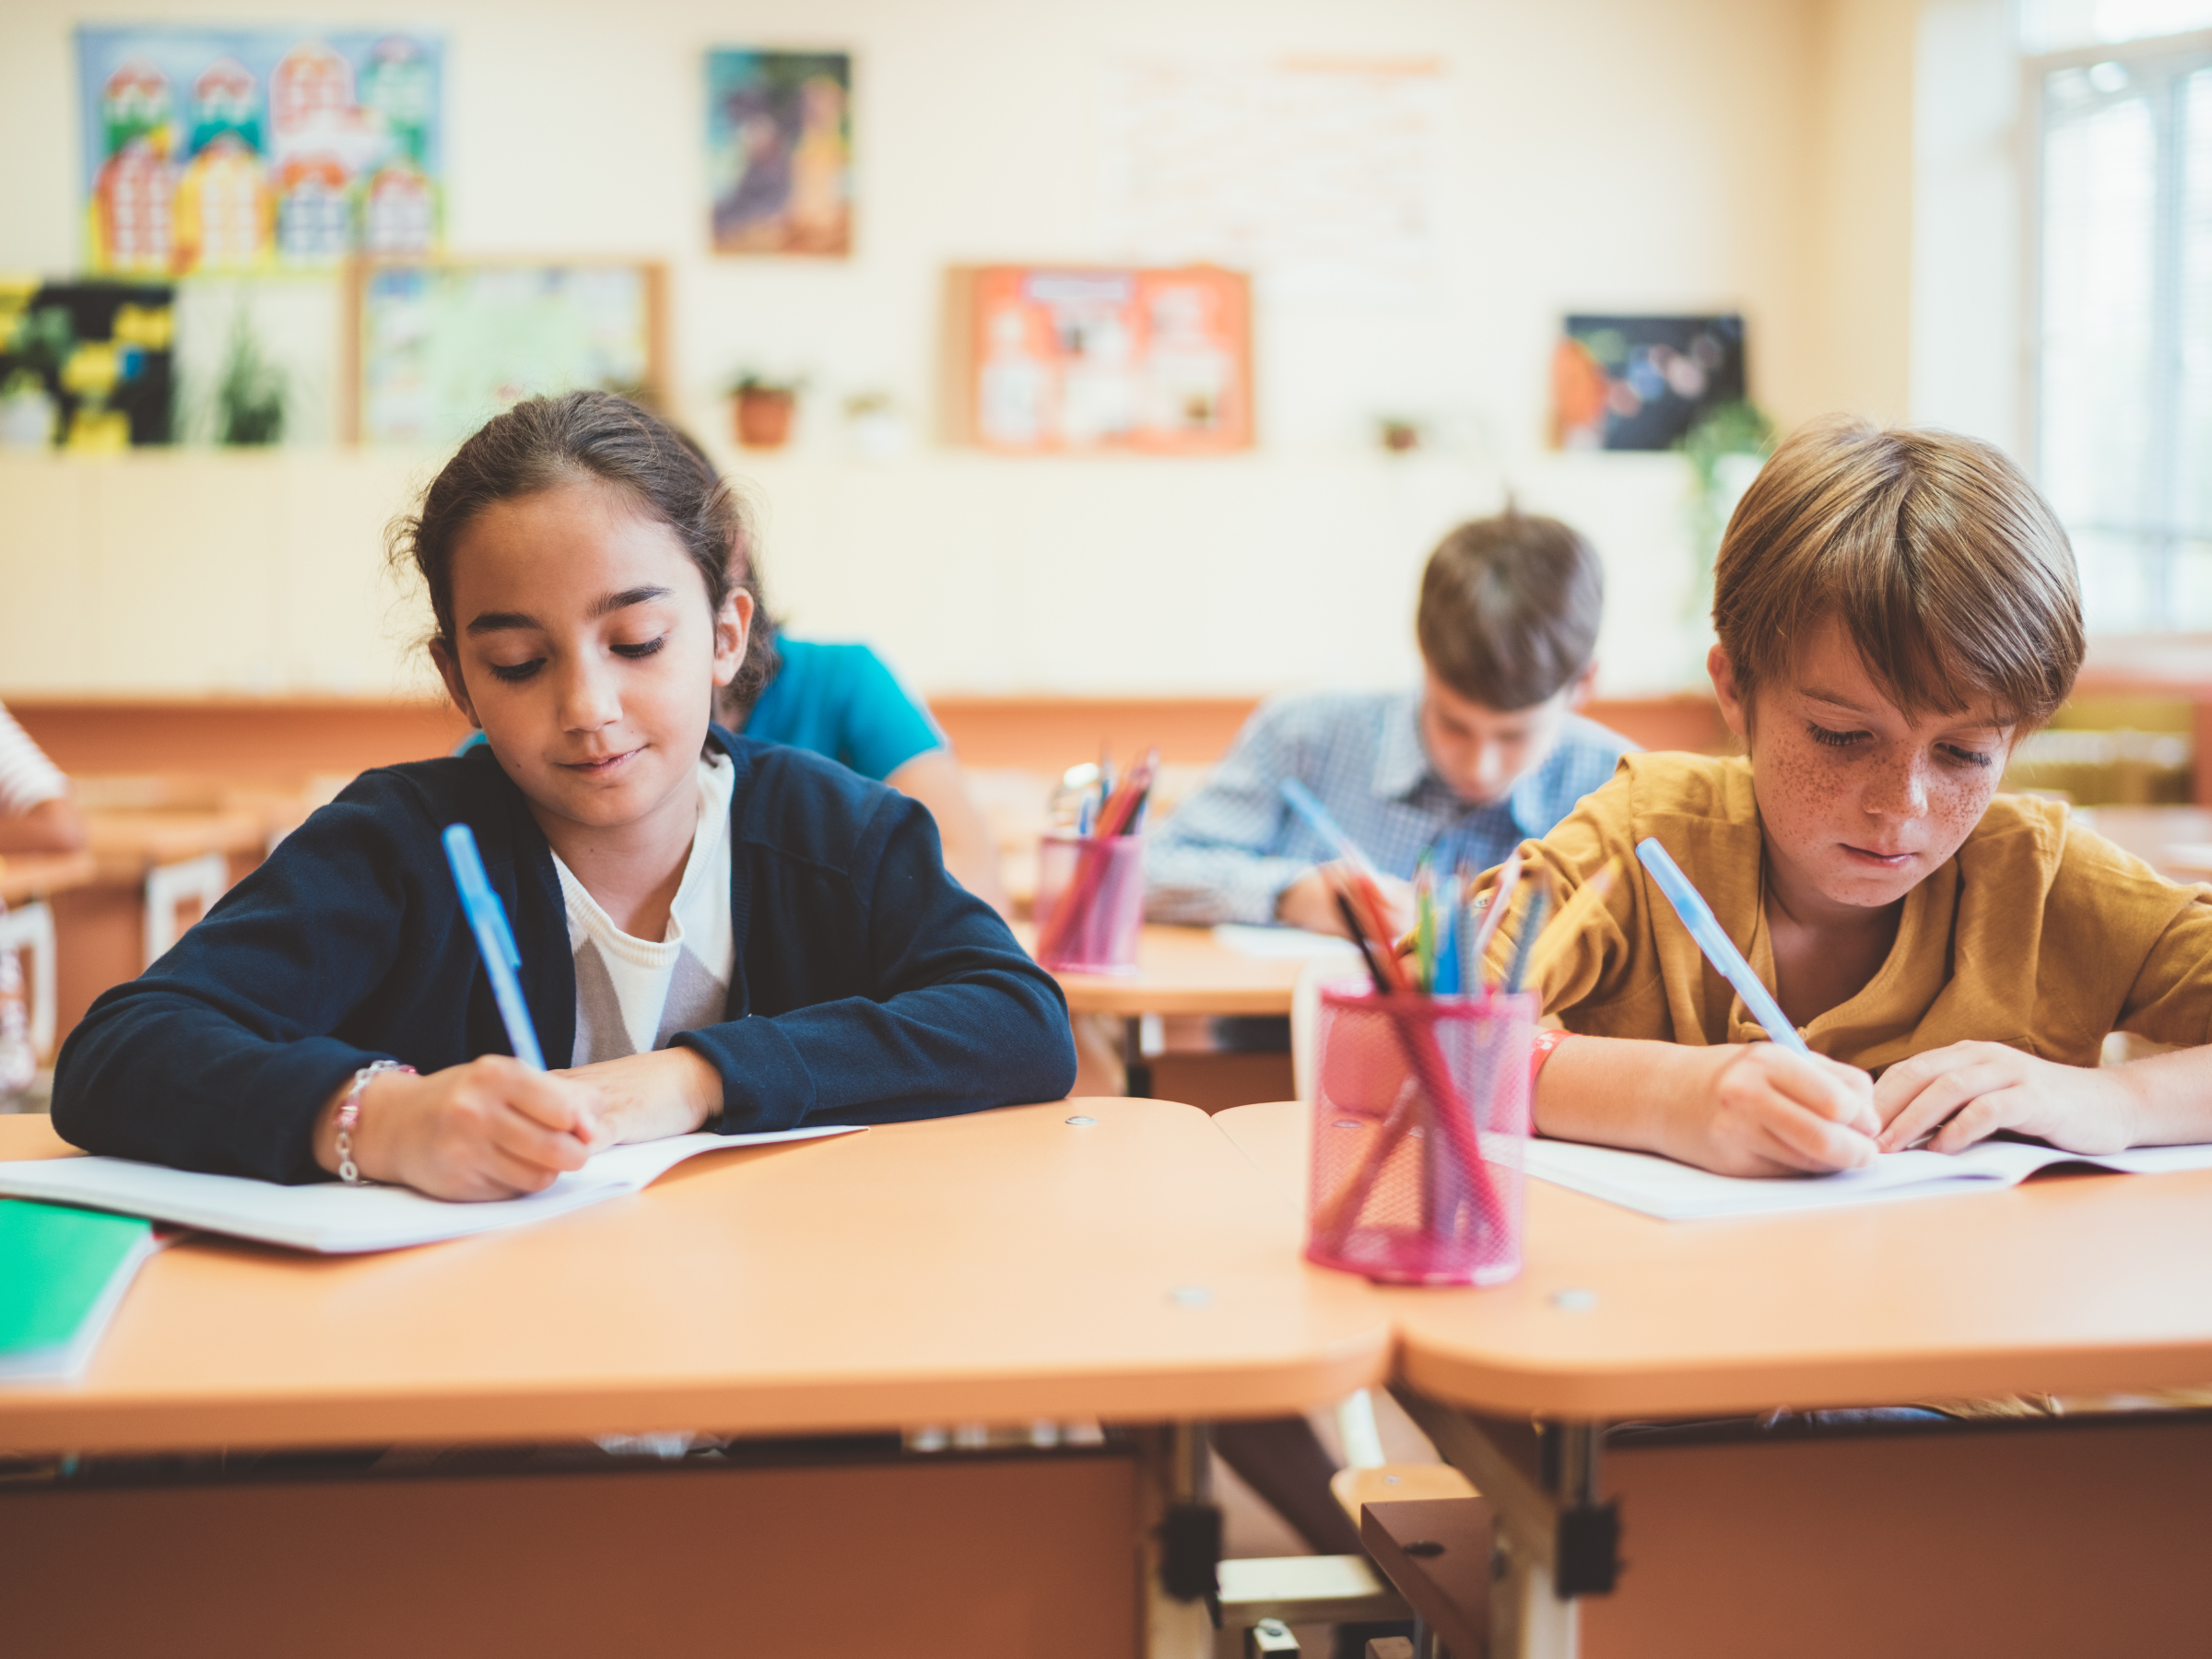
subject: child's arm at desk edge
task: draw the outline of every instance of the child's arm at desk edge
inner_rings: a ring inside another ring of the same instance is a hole
[[[1770,1175],[1820,1172],[1864,1166],[1877,1154],[1873,1083],[1865,1072],[1819,1055],[1808,1059],[1769,1043],[1700,1046],[1636,1039],[1579,1036],[1557,1047],[1539,1074],[1534,1109],[1537,1132],[1548,1136],[1653,1152],[1727,1175]]]

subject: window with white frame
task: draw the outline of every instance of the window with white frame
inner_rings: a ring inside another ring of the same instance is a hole
[[[2212,0],[2022,0],[2028,108],[2033,114],[2033,449],[2039,480],[2073,537],[2092,633],[2212,632]]]

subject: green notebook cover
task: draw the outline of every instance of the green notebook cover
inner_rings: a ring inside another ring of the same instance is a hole
[[[133,1263],[152,1228],[145,1219],[18,1199],[0,1199],[0,1357],[66,1346],[101,1300],[117,1271]]]

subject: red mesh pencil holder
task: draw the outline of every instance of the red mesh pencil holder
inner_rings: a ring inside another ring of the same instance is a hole
[[[1385,997],[1347,988],[1324,988],[1315,1036],[1315,1089],[1307,1259],[1391,1283],[1490,1285],[1512,1278],[1522,1268],[1525,1147],[1531,1130],[1529,1066],[1538,1002],[1534,994]]]
[[[1058,833],[1046,835],[1040,842],[1038,884],[1033,909],[1037,928],[1036,960],[1049,969],[1093,974],[1131,974],[1137,971],[1145,892],[1142,835],[1077,837]]]

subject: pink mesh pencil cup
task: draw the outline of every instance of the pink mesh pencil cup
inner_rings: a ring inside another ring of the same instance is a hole
[[[1037,925],[1037,960],[1049,969],[1084,973],[1127,974],[1135,972],[1144,904],[1143,836],[1139,835],[1078,836],[1056,833],[1045,835],[1040,842],[1038,884],[1034,910]]]
[[[1523,1260],[1525,1147],[1531,1129],[1529,1066],[1538,1000],[1533,993],[1441,996],[1380,995],[1348,982],[1323,990],[1315,1038],[1316,1075],[1307,1258],[1383,1283],[1492,1286],[1517,1276]]]

